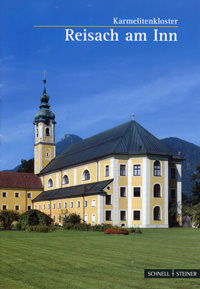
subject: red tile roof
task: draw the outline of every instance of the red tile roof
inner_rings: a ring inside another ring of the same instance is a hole
[[[13,172],[6,172],[2,171],[1,173],[0,171],[0,187],[12,188],[16,188],[35,189],[43,189],[43,187],[40,178],[35,175],[32,173]]]

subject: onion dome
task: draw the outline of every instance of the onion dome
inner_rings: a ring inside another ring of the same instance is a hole
[[[40,109],[36,114],[34,120],[34,124],[39,124],[37,123],[42,122],[48,125],[50,122],[50,121],[55,124],[55,114],[49,109],[50,107],[49,102],[48,104],[49,98],[49,97],[46,91],[46,81],[45,79],[43,80],[44,84],[44,88],[43,93],[40,98],[41,102]]]

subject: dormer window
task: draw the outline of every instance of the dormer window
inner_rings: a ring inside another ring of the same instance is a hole
[[[90,180],[90,174],[88,170],[87,169],[83,172],[82,179],[83,181]]]
[[[48,180],[48,188],[53,187],[53,182],[51,178]]]
[[[45,135],[48,136],[50,136],[50,130],[48,126],[45,131]]]
[[[64,175],[62,179],[62,184],[64,185],[69,184],[69,179],[67,175]]]
[[[161,176],[161,169],[160,160],[159,162],[158,160],[154,162],[154,176]]]

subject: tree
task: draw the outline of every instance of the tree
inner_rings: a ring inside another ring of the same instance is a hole
[[[196,171],[194,175],[193,173],[192,180],[193,181],[195,181],[195,183],[192,190],[192,201],[191,199],[192,205],[196,205],[196,204],[200,203],[200,165],[197,165],[196,167]]]
[[[11,229],[11,226],[14,221],[18,221],[19,219],[19,213],[15,211],[9,210],[4,210],[0,211],[0,220],[2,223],[5,230],[7,230]]]
[[[22,172],[33,173],[34,171],[34,159],[30,159],[27,161],[22,159],[21,161],[21,165],[18,167],[17,172]]]

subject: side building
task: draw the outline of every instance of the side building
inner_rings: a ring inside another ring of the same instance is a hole
[[[43,186],[40,179],[32,173],[12,172],[0,171],[0,210],[16,210],[21,214],[28,210],[32,209],[32,200],[38,196],[43,190]]]
[[[181,161],[180,156],[176,156],[168,147],[146,130],[134,120],[130,121],[72,145],[65,149],[59,156],[52,158],[52,152],[48,159],[48,164],[44,165],[47,158],[46,145],[54,146],[54,127],[51,126],[55,124],[54,114],[50,113],[48,107],[43,111],[42,118],[40,113],[41,109],[36,115],[34,122],[36,126],[35,147],[38,143],[37,126],[43,126],[43,135],[48,124],[51,135],[46,135],[46,142],[41,141],[40,159],[38,153],[35,149],[35,157],[37,170],[36,172],[41,179],[45,190],[33,200],[34,208],[38,209],[51,216],[55,222],[61,223],[64,216],[71,213],[77,213],[87,222],[93,224],[109,223],[115,225],[123,225],[129,227],[135,226],[147,228],[168,228],[168,209],[169,197],[175,198],[179,205],[178,214],[181,215]],[[48,100],[46,97],[46,105],[48,105]]]

